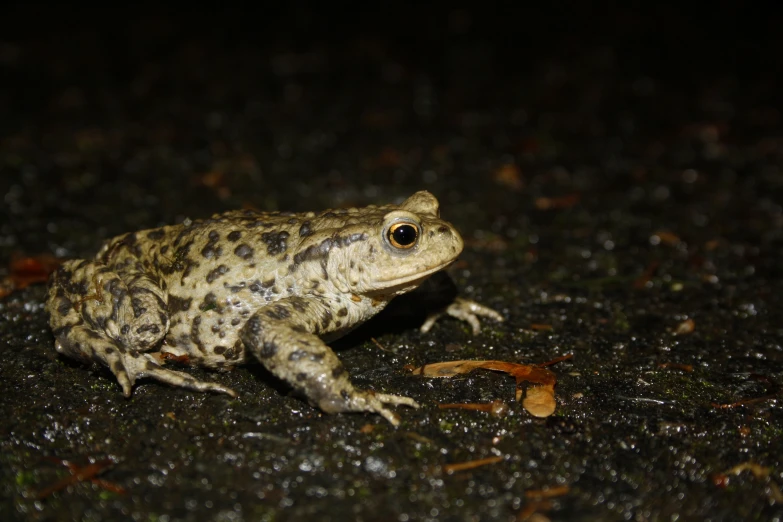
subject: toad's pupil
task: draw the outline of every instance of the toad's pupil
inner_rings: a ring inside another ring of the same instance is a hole
[[[401,225],[396,227],[395,227],[392,233],[394,238],[395,242],[402,246],[406,246],[410,245],[416,241],[417,235],[417,231],[415,227],[411,225]]]

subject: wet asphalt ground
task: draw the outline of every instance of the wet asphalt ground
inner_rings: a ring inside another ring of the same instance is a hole
[[[722,1],[707,9],[654,7],[637,10],[559,3],[546,8],[489,9],[379,7],[341,12],[304,3],[244,10],[8,6],[0,14],[0,269],[6,295],[0,299],[0,507],[3,520],[253,521],[258,520],[783,520],[783,417],[780,406],[783,377],[783,145],[779,13]],[[141,381],[127,400],[109,373],[56,355],[43,306],[45,284],[23,285],[13,268],[19,260],[90,257],[111,236],[240,207],[302,211],[400,201],[420,188],[433,192],[466,241],[466,250],[449,272],[459,293],[500,310],[504,323],[486,322],[479,336],[454,320],[443,320],[426,336],[418,331],[429,297],[402,302],[335,345],[357,386],[412,397],[424,406],[418,410],[398,408],[399,429],[370,414],[322,415],[256,364],[219,374],[188,368],[199,378],[218,380],[241,393],[237,400]],[[556,412],[545,420],[530,416],[514,399],[514,380],[486,370],[443,381],[411,375],[409,368],[446,360],[491,359],[532,364],[573,355],[549,368],[558,375]],[[496,399],[509,405],[505,414],[437,407],[447,403],[488,403]]]

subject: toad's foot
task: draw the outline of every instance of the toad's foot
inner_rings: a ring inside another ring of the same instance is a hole
[[[107,361],[111,370],[115,375],[123,390],[123,394],[127,397],[131,396],[133,386],[137,378],[151,378],[170,385],[202,392],[214,392],[226,394],[233,398],[237,397],[237,393],[232,389],[217,383],[199,380],[186,373],[167,369],[160,366],[155,358],[155,354],[134,352],[129,354],[123,354],[115,353],[116,356]]]
[[[362,391],[353,389],[344,396],[338,395],[332,395],[319,401],[318,406],[324,411],[328,413],[347,412],[374,412],[380,414],[395,427],[399,425],[399,417],[393,412],[384,406],[385,404],[396,405],[402,405],[415,408],[419,408],[419,403],[408,397],[382,393],[377,393],[370,391]]]
[[[477,335],[481,329],[479,317],[486,317],[498,322],[502,322],[503,318],[499,313],[488,307],[467,299],[457,297],[448,307],[428,316],[420,328],[421,333],[425,333],[429,331],[438,319],[447,315],[466,322],[470,324],[473,334]]]

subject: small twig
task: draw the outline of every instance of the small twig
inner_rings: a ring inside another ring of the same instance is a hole
[[[503,457],[498,456],[494,457],[491,457],[464,462],[444,465],[444,469],[448,474],[452,474],[458,471],[463,471],[472,469],[483,466],[500,462],[504,460]]]
[[[387,349],[386,349],[380,342],[375,339],[376,338],[370,337],[371,341],[380,349],[383,351],[390,352],[392,351]]]

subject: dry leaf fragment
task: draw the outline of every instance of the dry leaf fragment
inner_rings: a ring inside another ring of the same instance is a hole
[[[693,365],[688,364],[676,363],[670,363],[662,363],[657,366],[662,369],[671,368],[681,370],[687,372],[693,372]]]
[[[521,171],[517,165],[512,163],[508,163],[501,166],[493,173],[493,178],[495,182],[514,191],[520,191],[524,186]]]
[[[695,323],[693,319],[690,318],[678,324],[673,333],[676,335],[686,335],[692,333],[695,329]]]
[[[113,483],[97,478],[98,475],[114,466],[115,463],[110,459],[105,459],[82,467],[66,460],[58,461],[67,467],[71,475],[58,481],[46,488],[37,492],[36,498],[43,499],[58,491],[62,490],[71,485],[88,480],[104,489],[115,493],[122,494],[126,492],[124,488]]]
[[[659,243],[671,246],[679,244],[681,241],[680,237],[670,231],[666,230],[658,230],[652,234],[650,240],[652,244],[659,244]]]
[[[493,360],[461,360],[429,364],[415,369],[412,373],[418,375],[444,378],[468,373],[476,369],[484,369],[503,372],[512,375],[516,381],[516,400],[520,401],[523,391],[519,384],[525,381],[533,383],[538,386],[532,386],[528,389],[526,398],[523,402],[523,407],[532,415],[539,417],[545,417],[551,415],[555,409],[554,387],[556,383],[556,377],[554,373],[542,367],[544,365],[525,365],[503,361]],[[559,359],[560,360],[571,357],[570,355]]]
[[[4,280],[0,282],[0,297],[10,294],[13,290],[21,290],[32,284],[46,282],[50,274],[63,262],[50,254],[44,254],[36,256],[25,256],[18,254],[13,254],[10,260],[8,268],[9,274]]]
[[[553,198],[544,197],[540,197],[535,200],[535,206],[540,210],[560,209],[573,207],[579,202],[581,197],[580,194],[571,194]]]
[[[554,413],[556,406],[556,401],[554,395],[554,385],[543,385],[541,386],[534,386],[529,388],[522,404],[525,409],[533,416],[541,418],[550,416]]]

